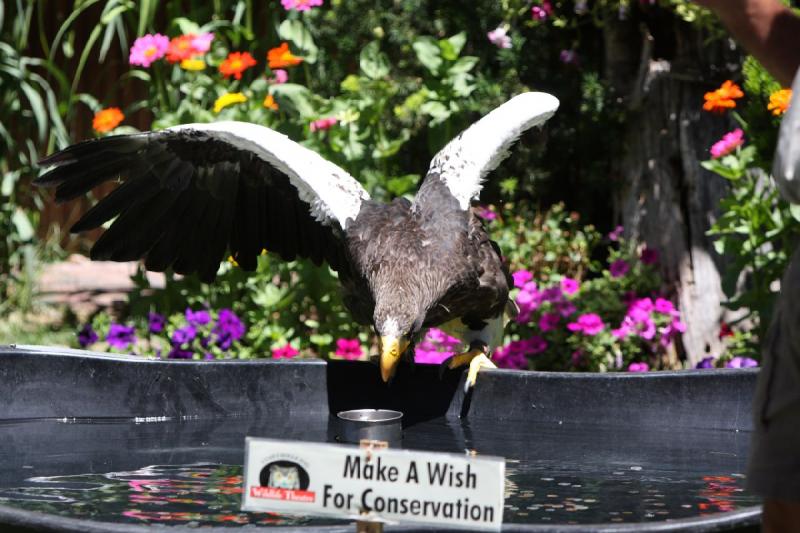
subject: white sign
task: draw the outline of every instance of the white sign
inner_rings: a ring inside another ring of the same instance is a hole
[[[438,453],[397,449],[367,449],[354,446],[274,440],[246,437],[244,483],[242,509],[249,511],[269,511],[359,519],[456,525],[476,529],[498,529],[502,526],[505,465],[503,458]]]

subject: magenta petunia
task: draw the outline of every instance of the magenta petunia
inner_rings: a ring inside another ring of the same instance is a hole
[[[307,11],[313,7],[317,7],[323,5],[323,0],[281,0],[281,3],[285,10]]]
[[[640,259],[642,263],[648,265],[652,265],[656,264],[659,260],[659,252],[655,249],[647,247],[648,248],[643,249],[640,255]]]
[[[273,358],[277,359],[286,358],[292,358],[298,355],[300,352],[295,348],[288,343],[283,346],[275,348],[271,350]]]
[[[649,372],[649,365],[645,362],[632,362],[628,368],[628,372]]]
[[[163,57],[166,53],[169,47],[169,38],[160,34],[147,34],[136,39],[130,50],[129,59],[129,63],[147,68],[155,61]]]
[[[579,62],[579,57],[577,53],[573,50],[564,49],[560,51],[559,58],[561,62],[567,65],[578,65],[580,61]]]
[[[712,145],[710,152],[713,159],[719,158],[729,154],[744,143],[744,133],[742,129],[738,128],[725,134],[722,139]]]
[[[348,360],[355,360],[361,358],[363,354],[363,350],[359,339],[355,338],[349,339],[341,338],[336,341],[336,349],[335,353],[336,355]]]
[[[334,117],[326,117],[328,118],[323,118],[310,122],[310,131],[313,132],[325,130],[329,129],[337,123],[338,119]]]
[[[616,259],[609,267],[609,271],[612,277],[617,278],[625,276],[629,270],[629,264],[623,259]]]
[[[547,332],[552,330],[558,327],[561,317],[558,313],[544,313],[540,318],[539,323],[539,327],[542,332]]]
[[[565,294],[573,294],[577,292],[580,287],[580,283],[576,280],[572,278],[568,277],[562,278],[560,283],[561,289]]]
[[[736,356],[725,364],[726,368],[749,368],[758,367],[758,362],[753,359],[746,357],[740,357]]]
[[[672,316],[677,312],[672,302],[666,299],[662,298],[656,298],[655,302],[653,307],[654,311],[658,313]]]
[[[530,271],[526,270],[519,270],[512,273],[513,282],[515,287],[519,288],[523,288],[525,285],[527,283],[533,279],[533,275]]]
[[[605,325],[600,316],[595,313],[585,313],[578,317],[577,321],[568,323],[567,328],[571,331],[584,333],[585,335],[594,336],[601,332],[604,329]]]
[[[615,242],[620,240],[622,236],[624,231],[624,227],[621,225],[619,225],[607,235],[608,239]]]

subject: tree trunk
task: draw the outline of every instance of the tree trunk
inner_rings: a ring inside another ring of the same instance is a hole
[[[619,191],[615,208],[625,227],[627,236],[658,250],[661,271],[671,296],[676,296],[683,321],[688,325],[681,347],[689,364],[693,366],[706,355],[720,356],[722,345],[719,338],[720,322],[731,319],[721,303],[725,298],[720,284],[725,261],[713,250],[713,241],[706,233],[717,217],[719,200],[727,195],[729,188],[724,179],[703,169],[699,162],[709,158],[708,148],[729,129],[730,121],[702,110],[703,94],[731,76],[730,67],[739,68],[739,55],[723,42],[711,47],[699,29],[671,18],[666,22],[671,41],[668,47],[659,46],[644,24],[639,28],[640,44],[638,57],[628,51],[627,55],[639,60],[634,80],[623,76],[623,83],[616,82],[629,110],[618,168],[623,188]],[[615,35],[630,35],[633,21],[616,21],[607,23],[606,54],[615,54],[614,43],[629,41]],[[628,65],[608,76],[609,81],[620,77],[620,72],[631,71]],[[659,59],[653,55],[660,48],[663,55]],[[721,70],[717,65],[729,65]]]

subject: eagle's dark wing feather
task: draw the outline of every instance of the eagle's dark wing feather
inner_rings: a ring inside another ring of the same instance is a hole
[[[275,131],[249,123],[221,123],[185,125],[161,131],[110,137],[82,142],[45,158],[40,164],[54,167],[35,181],[40,186],[55,187],[58,202],[70,201],[108,180],[120,180],[122,184],[94,206],[71,229],[76,232],[94,229],[115,218],[112,224],[92,248],[91,258],[120,261],[144,258],[147,269],[161,271],[171,267],[178,273],[198,273],[203,280],[212,280],[225,253],[231,254],[245,270],[253,270],[263,248],[280,255],[285,261],[305,256],[317,264],[327,261],[336,271],[346,267],[345,251],[340,241],[348,223],[357,217],[362,201],[369,199],[365,189],[346,172]]]

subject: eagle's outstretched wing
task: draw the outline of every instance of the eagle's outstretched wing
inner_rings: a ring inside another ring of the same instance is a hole
[[[419,202],[426,197],[429,187],[437,187],[437,182],[443,183],[458,202],[462,210],[469,209],[471,201],[479,196],[485,176],[499,165],[509,154],[509,150],[523,132],[533,127],[541,125],[553,115],[559,106],[559,100],[550,94],[539,92],[531,92],[518,95],[490,112],[451,141],[433,157],[427,176],[417,196]]]
[[[122,261],[144,258],[147,269],[161,271],[171,267],[178,273],[197,273],[206,281],[213,280],[222,259],[230,253],[244,269],[252,271],[263,248],[279,254],[285,261],[304,256],[319,264],[325,259],[336,271],[346,266],[340,237],[369,195],[356,180],[340,168],[274,130],[254,124],[239,122],[221,122],[205,124],[189,124],[158,131],[108,137],[79,143],[49,156],[39,163],[54,167],[35,181],[37,185],[56,187],[56,199],[61,202],[73,199],[105,181],[118,179],[122,184],[94,206],[72,228],[73,233],[93,229],[117,217],[92,248],[91,258]]]

